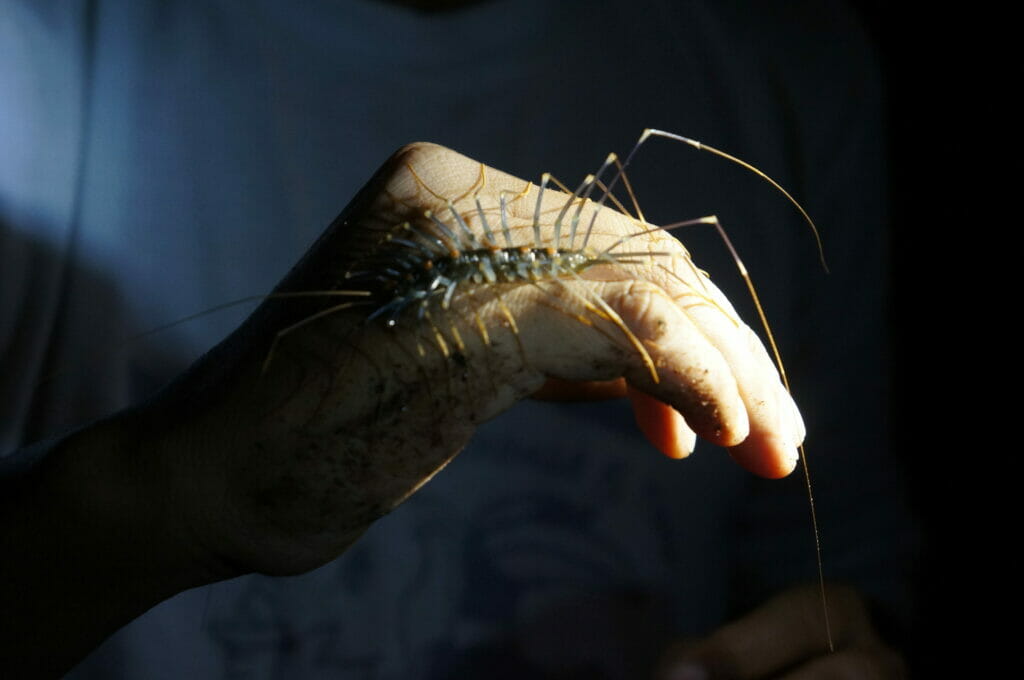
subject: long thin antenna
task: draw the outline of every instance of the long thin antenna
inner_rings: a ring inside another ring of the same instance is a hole
[[[803,444],[798,446],[809,503],[815,546],[817,573],[828,649],[830,653],[835,651],[826,592],[823,564],[821,534],[818,522],[807,457]],[[767,336],[772,353],[780,373],[780,377],[787,392],[792,393],[781,355],[766,315],[749,273],[720,222],[715,217],[712,222],[732,255],[751,296],[763,327]]]
[[[794,205],[810,227],[815,238],[822,266],[827,274],[828,268],[819,231],[808,213],[796,199],[776,181],[758,168],[732,155],[693,139],[662,130],[647,128],[642,134],[623,164],[621,174],[639,149],[650,136],[658,136],[687,144],[699,150],[706,151],[737,164],[760,177],[774,187]],[[832,633],[824,576],[821,539],[806,452],[802,444],[798,447],[807,491],[815,545],[818,579],[828,650],[833,653],[835,649]],[[758,295],[746,268],[719,221],[715,218],[713,223],[734,259],[754,303],[767,337],[784,386],[791,394],[791,389],[780,353]]]
[[[620,167],[618,175],[609,183],[609,190],[620,177],[624,177],[626,168],[644,142],[652,136],[658,136],[687,144],[699,150],[706,151],[737,164],[760,177],[779,191],[800,213],[811,229],[816,241],[821,264],[825,271],[829,272],[819,231],[808,213],[794,197],[776,181],[758,168],[745,161],[725,152],[688,137],[661,130],[648,128],[642,134]],[[821,538],[806,452],[802,444],[798,448],[808,497],[815,547],[818,580],[828,651],[835,652],[825,585]],[[724,229],[715,216],[706,220],[714,225],[731,254],[750,294],[764,329],[785,389],[792,393],[782,358],[766,315],[748,271]]]
[[[756,167],[745,161],[720,150],[693,139],[665,131],[651,128],[644,130],[634,150],[638,147],[651,135],[658,136],[682,142],[701,150],[709,152],[737,164],[760,177],[769,183],[788,199],[790,203],[796,207],[812,230],[816,243],[821,264],[825,271],[829,271],[819,230],[805,209],[790,193],[771,177]]]

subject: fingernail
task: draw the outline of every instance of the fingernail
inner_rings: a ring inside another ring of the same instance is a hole
[[[670,669],[666,675],[664,676],[665,680],[710,680],[710,675],[704,667],[697,664],[687,663],[677,665]]]

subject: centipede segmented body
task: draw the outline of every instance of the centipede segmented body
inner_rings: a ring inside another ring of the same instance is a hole
[[[529,183],[519,192],[502,192],[496,206],[485,207],[480,194],[487,181],[483,164],[477,182],[458,199],[445,199],[428,186],[411,165],[406,165],[417,186],[445,206],[437,211],[421,210],[411,219],[377,230],[375,239],[353,261],[343,277],[343,289],[324,292],[343,301],[279,332],[278,340],[300,326],[340,310],[358,306],[367,311],[363,321],[393,329],[418,324],[430,326],[436,347],[447,357],[450,343],[462,350],[462,339],[457,329],[453,304],[460,296],[471,297],[482,292],[496,300],[506,324],[518,341],[518,328],[512,311],[505,305],[503,295],[519,286],[534,286],[550,294],[550,286],[580,280],[585,271],[600,265],[616,268],[649,264],[653,258],[680,254],[647,250],[636,252],[627,245],[636,238],[663,230],[632,216],[610,189],[624,177],[624,165],[615,154],[610,153],[596,174],[588,175],[574,192],[546,173],[537,186]],[[602,299],[571,292],[567,296],[577,308],[573,313],[564,302],[560,307],[588,324],[603,321],[615,326],[632,349],[639,353],[653,380],[658,381],[657,371],[646,349],[616,313]],[[611,238],[594,227],[605,203],[614,204],[638,226],[630,233]],[[511,206],[530,200],[529,220],[516,219]],[[491,341],[487,324],[478,317],[472,320],[485,345]],[[618,169],[607,185],[600,178],[613,167]],[[456,206],[470,201],[470,208]],[[589,198],[597,190],[597,201]]]

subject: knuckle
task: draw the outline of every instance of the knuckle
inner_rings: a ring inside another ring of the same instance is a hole
[[[666,315],[666,306],[660,303],[662,299],[662,292],[659,287],[645,280],[631,280],[624,286],[617,286],[614,294],[609,302],[619,313],[627,325],[640,337],[646,340],[656,342],[670,331],[670,322]]]

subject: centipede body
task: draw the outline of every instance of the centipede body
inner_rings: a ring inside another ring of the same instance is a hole
[[[644,345],[600,297],[578,292],[568,284],[581,281],[587,271],[601,265],[614,269],[649,264],[656,258],[679,254],[648,250],[636,251],[629,245],[640,237],[660,230],[628,214],[635,228],[626,235],[615,234],[610,243],[597,222],[605,203],[620,207],[620,213],[629,213],[610,190],[624,170],[616,154],[610,154],[595,174],[587,176],[574,192],[553,177],[544,174],[538,186],[529,183],[515,192],[502,192],[496,205],[485,207],[479,196],[488,179],[483,164],[473,185],[456,199],[443,198],[424,182],[411,165],[406,168],[417,188],[444,205],[438,211],[418,209],[402,221],[372,230],[377,235],[353,254],[343,277],[343,289],[329,293],[342,301],[279,332],[278,340],[301,326],[343,309],[358,308],[364,312],[364,324],[377,323],[391,329],[425,326],[432,343],[447,358],[451,344],[462,351],[465,344],[457,326],[468,316],[486,346],[491,342],[491,329],[474,311],[454,310],[456,299],[472,299],[484,294],[497,304],[504,324],[519,343],[516,320],[504,297],[519,287],[528,286],[542,290],[549,305],[569,314],[640,355],[653,381],[658,382],[657,370]],[[530,201],[526,219],[517,219],[513,207]],[[601,176],[615,166],[619,174],[608,184],[601,183]],[[596,201],[589,198],[595,189],[600,193]],[[409,203],[400,198],[391,197],[396,204]],[[632,278],[620,271],[619,278]],[[547,187],[554,183],[561,191]]]

